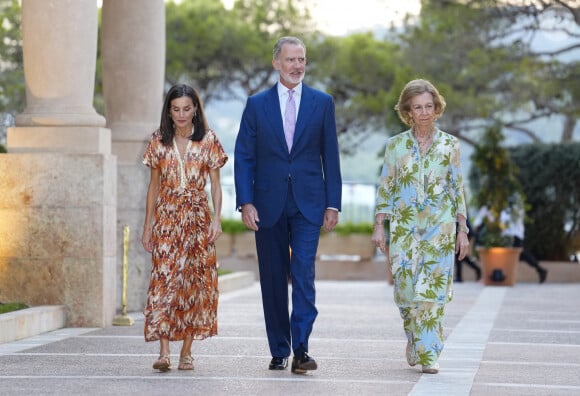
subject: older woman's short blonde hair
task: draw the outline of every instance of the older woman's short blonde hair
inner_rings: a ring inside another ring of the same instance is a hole
[[[445,99],[438,91],[432,83],[427,80],[421,79],[416,79],[407,83],[401,93],[398,102],[394,108],[396,110],[399,117],[404,124],[411,127],[413,126],[413,121],[410,113],[411,109],[410,104],[412,98],[427,92],[432,95],[435,108],[435,112],[436,118],[439,118],[444,112],[446,105]]]

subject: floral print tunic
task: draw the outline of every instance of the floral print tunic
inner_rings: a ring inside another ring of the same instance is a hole
[[[200,142],[188,141],[183,160],[175,143],[165,147],[161,142],[161,136],[158,129],[152,136],[142,162],[149,167],[160,170],[160,187],[155,209],[152,236],[153,247],[151,276],[144,313],[145,317],[145,339],[150,342],[166,336],[170,341],[179,341],[190,335],[194,339],[203,339],[217,334],[217,317],[218,295],[217,266],[215,246],[207,241],[211,217],[205,186],[210,170],[223,167],[228,158],[213,130],[208,130]]]
[[[377,213],[385,213],[390,222],[389,237],[390,242],[389,255],[394,280],[396,304],[400,307],[408,307],[420,301],[442,304],[451,300],[456,233],[456,218],[458,214],[466,215],[460,159],[459,141],[451,135],[437,129],[431,146],[422,157],[418,145],[410,129],[389,139],[386,148],[382,173],[377,195]]]

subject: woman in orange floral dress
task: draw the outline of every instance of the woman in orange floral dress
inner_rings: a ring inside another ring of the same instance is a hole
[[[144,155],[143,163],[150,168],[151,174],[146,203],[146,214],[142,242],[145,249],[152,254],[152,268],[146,303],[144,333],[146,341],[160,341],[160,355],[152,367],[164,372],[170,369],[170,341],[183,341],[178,368],[182,370],[193,370],[191,348],[193,340],[201,340],[217,334],[218,283],[216,253],[214,243],[221,234],[221,217],[222,195],[220,180],[220,169],[228,159],[214,131],[209,129],[198,93],[189,86],[181,84],[172,87],[165,98],[159,129],[154,132]],[[208,176],[211,182],[211,196],[213,207],[213,219],[211,214],[205,187]]]

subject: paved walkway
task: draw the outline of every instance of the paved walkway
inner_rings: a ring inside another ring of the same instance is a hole
[[[447,340],[440,362],[441,370],[439,375],[421,374],[420,369],[407,366],[404,355],[405,343],[401,320],[392,298],[392,287],[381,281],[319,281],[317,285],[319,314],[310,343],[310,353],[319,363],[319,370],[303,376],[266,370],[270,357],[267,349],[258,284],[221,295],[219,313],[220,335],[211,339],[194,343],[195,371],[159,373],[150,368],[158,353],[158,343],[144,343],[142,317],[135,313],[136,325],[101,329],[64,329],[18,341],[0,345],[0,395],[6,395],[237,395],[502,395],[580,395],[580,284],[518,284],[514,287],[486,287],[478,283],[468,282],[456,285],[454,301],[448,304],[445,325]],[[176,366],[180,344],[172,344],[172,361]]]

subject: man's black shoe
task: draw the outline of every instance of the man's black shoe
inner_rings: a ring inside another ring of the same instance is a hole
[[[288,358],[284,357],[273,357],[269,365],[269,370],[285,370],[288,364]]]
[[[308,371],[317,369],[317,362],[306,353],[305,353],[300,357],[294,356],[292,361],[291,372],[297,374],[304,374]]]

